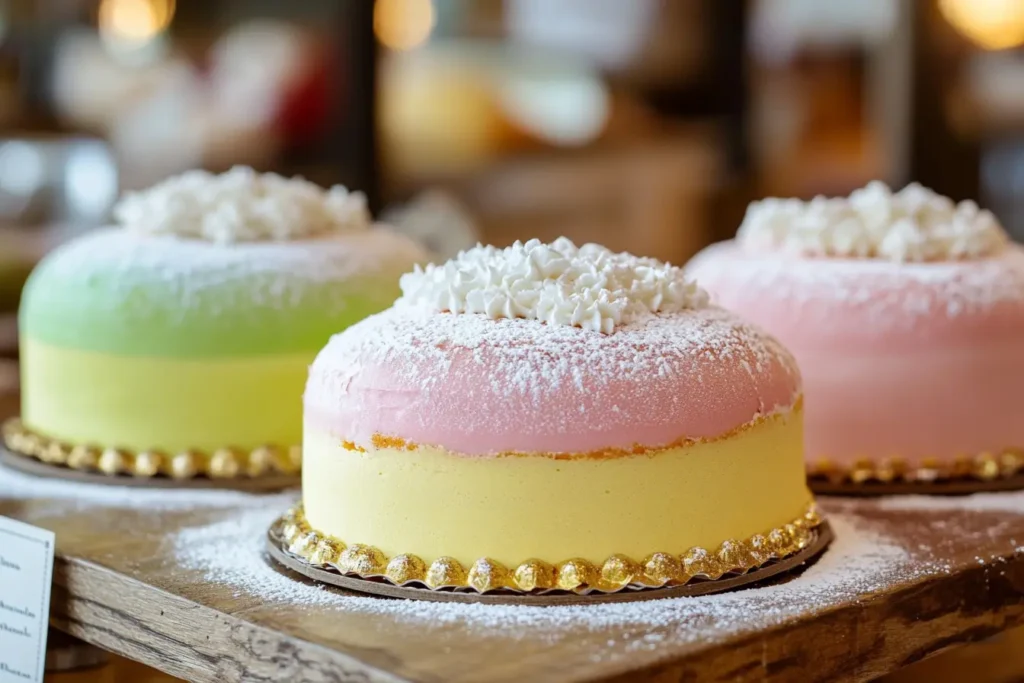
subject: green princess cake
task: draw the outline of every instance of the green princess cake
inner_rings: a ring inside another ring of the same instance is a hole
[[[194,170],[145,191],[127,195],[115,209],[116,227],[97,231],[64,245],[45,258],[30,277],[23,296],[19,322],[22,363],[22,415],[5,426],[5,440],[11,451],[56,465],[106,474],[185,479],[196,477],[233,478],[296,473],[300,465],[303,389],[308,364],[333,333],[389,306],[399,293],[397,277],[426,256],[413,241],[372,224],[362,195],[337,187],[325,190],[309,182],[237,168],[219,176]]]

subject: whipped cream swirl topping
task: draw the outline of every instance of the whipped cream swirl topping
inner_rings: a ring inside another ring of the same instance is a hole
[[[579,247],[564,237],[546,245],[535,239],[502,249],[491,246],[479,246],[463,251],[443,265],[429,265],[402,276],[400,283],[403,294],[396,305],[409,305],[439,312],[483,314],[491,318],[523,318],[539,320],[552,325],[574,326],[606,334],[612,333],[616,327],[656,314],[704,307],[709,303],[707,294],[683,274],[682,269],[654,259],[613,252],[594,243]]]
[[[170,178],[144,191],[128,193],[114,208],[114,219],[126,229],[140,234],[171,235],[223,244],[260,241],[289,241],[330,234],[360,232],[369,228],[371,221],[364,195],[337,185],[327,190],[300,178],[287,178],[271,173],[261,174],[248,167],[236,167],[218,176],[198,169]]]
[[[995,254],[1003,250],[1010,240],[993,213],[968,200],[957,203],[914,182],[895,194],[883,183],[875,181],[845,198],[816,197],[810,201],[771,198],[751,203],[736,238],[744,248],[751,251],[778,251],[807,256],[884,259],[899,262],[945,261],[975,259]]]

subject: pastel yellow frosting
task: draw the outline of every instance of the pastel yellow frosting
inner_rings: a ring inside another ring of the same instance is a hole
[[[777,413],[723,438],[636,455],[605,458],[556,459],[542,455],[468,457],[451,454],[440,448],[420,445],[411,450],[385,439],[364,449],[355,449],[340,436],[308,424],[304,435],[303,496],[306,516],[312,527],[346,542],[371,545],[390,555],[413,553],[427,562],[449,555],[467,566],[484,556],[513,567],[531,557],[554,563],[577,557],[599,564],[616,552],[639,560],[653,552],[682,553],[694,546],[714,548],[727,539],[743,540],[798,518],[812,498],[805,485],[802,440],[802,411],[798,404],[793,410]]]
[[[137,450],[158,449],[172,454],[193,448],[209,452],[227,446],[249,449],[266,444],[285,446],[301,443],[301,401],[306,369],[314,354],[307,352],[231,358],[148,358],[62,348],[23,337],[21,341],[22,364],[22,420],[27,427],[39,433],[69,442]]]

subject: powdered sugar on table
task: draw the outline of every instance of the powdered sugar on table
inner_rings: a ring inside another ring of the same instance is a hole
[[[56,513],[82,512],[99,508],[112,508],[171,511],[204,508],[244,508],[250,506],[275,506],[288,505],[298,494],[294,491],[271,495],[264,495],[217,489],[170,489],[91,484],[23,474],[0,466],[0,504],[5,500],[31,500]]]
[[[778,661],[778,649],[789,635],[822,633],[817,620],[834,618],[852,629],[863,623],[875,640],[836,643],[835,657],[863,657],[867,671],[885,670],[891,654],[905,657],[907,650],[884,640],[879,620],[910,620],[899,625],[926,639],[930,622],[942,623],[943,633],[976,627],[981,613],[970,611],[968,616],[937,611],[918,620],[922,600],[952,611],[965,601],[987,612],[995,626],[1005,623],[992,614],[1015,595],[1012,582],[1020,575],[1019,553],[1024,553],[1024,493],[982,494],[959,498],[828,499],[822,502],[837,536],[832,546],[804,572],[777,583],[718,595],[626,603],[539,608],[408,601],[363,596],[322,587],[277,569],[262,552],[268,526],[293,501],[295,493],[261,496],[209,491],[130,490],[36,479],[0,470],[0,513],[58,530],[58,553],[66,555],[68,571],[117,573],[175,595],[175,605],[224,610],[223,620],[235,622],[236,635],[268,639],[279,648],[296,638],[362,658],[359,653],[376,653],[370,663],[391,657],[412,678],[435,671],[437,659],[469,649],[495,659],[490,674],[507,658],[530,652],[525,671],[553,666],[547,645],[556,645],[563,670],[580,670],[582,677],[610,676],[692,656],[710,653],[715,646],[761,639],[775,651],[765,666]],[[462,680],[476,680],[474,670],[460,670],[460,662],[446,659],[446,672],[461,672]],[[985,594],[981,597],[956,593],[969,584]]]
[[[838,538],[817,563],[791,582],[710,596],[592,605],[545,607],[504,606],[400,600],[347,595],[279,573],[263,555],[264,533],[275,517],[274,511],[251,509],[201,528],[185,529],[174,538],[175,555],[182,566],[196,570],[208,582],[229,585],[238,595],[255,595],[268,603],[360,613],[368,619],[384,619],[422,625],[462,625],[487,638],[531,637],[552,642],[612,630],[635,629],[636,633],[626,648],[613,651],[622,654],[637,648],[654,648],[669,641],[680,643],[715,640],[780,624],[805,612],[859,597],[940,569],[915,565],[905,551],[877,531],[850,516],[839,515],[830,519]]]

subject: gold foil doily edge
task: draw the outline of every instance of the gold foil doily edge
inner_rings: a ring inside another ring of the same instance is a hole
[[[2,424],[3,443],[13,452],[52,465],[109,476],[127,476],[142,479],[164,476],[177,480],[187,480],[202,476],[224,480],[254,478],[270,475],[297,475],[301,468],[301,446],[285,447],[266,445],[250,450],[227,447],[209,453],[196,449],[170,454],[157,450],[134,451],[130,449],[96,446],[89,444],[72,444],[37,433],[24,425],[20,418],[10,418]]]
[[[990,481],[1012,478],[1024,471],[1024,451],[1017,449],[1007,449],[998,453],[985,452],[975,455],[960,455],[951,460],[935,458],[924,458],[916,465],[910,465],[905,458],[860,459],[848,466],[841,466],[824,457],[808,463],[807,472],[810,479],[825,480],[834,484],[868,484],[913,483],[924,484],[959,480]]]
[[[310,527],[300,502],[273,525],[280,530],[280,540],[287,553],[314,567],[333,570],[344,576],[383,581],[399,587],[413,586],[433,590],[466,590],[479,593],[502,590],[523,594],[545,594],[556,590],[582,595],[685,585],[695,579],[716,580],[726,575],[743,574],[798,553],[810,544],[822,518],[813,500],[800,516],[789,523],[741,541],[730,539],[723,541],[716,550],[694,547],[681,554],[656,552],[639,561],[621,554],[613,554],[599,566],[587,560],[576,558],[554,563],[530,558],[512,569],[488,558],[479,558],[468,568],[452,557],[440,557],[429,564],[411,553],[389,557],[373,545],[349,544]]]

